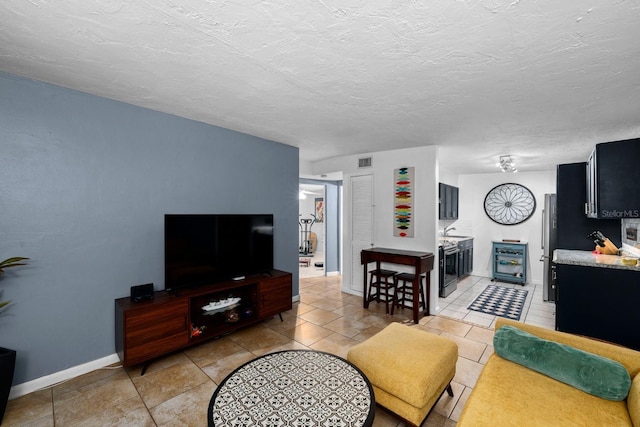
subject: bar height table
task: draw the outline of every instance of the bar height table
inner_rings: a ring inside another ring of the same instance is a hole
[[[361,250],[361,262],[364,271],[363,282],[364,286],[363,303],[363,308],[368,308],[369,304],[368,295],[368,283],[367,279],[368,271],[368,263],[376,262],[376,269],[379,269],[382,262],[393,264],[406,265],[414,267],[414,279],[412,283],[413,293],[413,319],[414,323],[418,323],[420,314],[419,303],[419,286],[420,276],[426,272],[426,285],[427,301],[425,301],[426,308],[425,315],[429,315],[430,271],[433,270],[434,261],[434,257],[433,253],[384,248],[373,248]]]

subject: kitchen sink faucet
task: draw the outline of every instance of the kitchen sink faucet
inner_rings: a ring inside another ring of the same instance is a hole
[[[451,226],[447,227],[445,226],[444,230],[443,231],[444,237],[446,237],[447,236],[449,231],[456,230],[456,228]]]

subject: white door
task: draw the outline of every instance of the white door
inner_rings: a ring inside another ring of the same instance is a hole
[[[350,289],[355,292],[362,293],[364,288],[363,283],[363,268],[360,262],[360,254],[363,249],[368,249],[372,247],[374,243],[374,236],[373,232],[374,220],[373,179],[372,175],[364,175],[360,176],[354,176],[350,178],[351,190],[351,271]]]

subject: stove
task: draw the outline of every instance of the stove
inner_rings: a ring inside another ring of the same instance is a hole
[[[439,296],[445,298],[457,289],[458,273],[458,255],[459,251],[457,242],[444,239],[440,240],[440,265]]]
[[[458,246],[457,242],[448,240],[441,240],[440,243],[446,255],[459,252]]]

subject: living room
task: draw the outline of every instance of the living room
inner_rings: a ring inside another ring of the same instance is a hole
[[[214,127],[7,74],[0,76],[3,99],[3,129],[13,136],[6,145],[2,171],[11,198],[5,209],[6,238],[3,243],[20,248],[20,255],[29,255],[29,265],[7,279],[17,283],[3,294],[17,303],[3,317],[3,345],[20,349],[14,393],[20,395],[118,361],[114,354],[113,299],[128,295],[132,284],[148,282],[162,283],[162,218],[165,212],[263,212],[264,208],[276,213],[276,267],[296,274],[298,254],[298,184],[297,149]],[[431,227],[420,227],[426,242],[436,245],[438,232],[435,163],[428,147],[409,151],[410,155],[432,163],[420,179],[430,180],[432,209],[426,207],[428,197],[420,196],[417,206],[430,213]],[[473,214],[485,188],[504,180],[501,172],[483,176],[460,176],[458,184],[473,196],[461,198],[461,222],[467,209]],[[513,174],[535,190],[536,195],[553,190],[554,172]],[[408,155],[406,150],[373,154],[378,167],[399,162]],[[513,237],[515,231],[537,235],[539,220],[526,228],[508,228],[510,234],[498,237]],[[474,236],[487,233],[488,219],[478,225],[469,219]],[[388,174],[383,172],[379,187],[390,189]],[[240,164],[250,172],[251,177],[238,174]],[[298,280],[294,279],[293,295],[299,295]],[[198,151],[188,151],[185,144],[196,144]],[[380,236],[389,236],[390,232],[381,227]],[[202,151],[211,151],[204,161]],[[531,263],[532,270],[539,270],[538,264]],[[240,191],[252,197],[238,197]]]
[[[29,256],[28,267],[6,273],[2,280],[2,299],[14,301],[0,320],[1,346],[18,350],[13,392],[14,397],[118,361],[114,351],[114,299],[128,296],[133,285],[153,282],[156,290],[163,288],[162,220],[165,213],[273,213],[275,218],[275,267],[293,273],[293,296],[300,295],[298,253],[299,225],[298,199],[300,176],[316,176],[340,170],[345,181],[345,201],[350,195],[349,177],[358,176],[357,158],[373,157],[374,187],[380,201],[375,212],[379,224],[391,224],[392,172],[396,167],[415,166],[420,197],[416,200],[417,225],[415,238],[402,242],[403,247],[435,252],[443,224],[437,218],[437,186],[440,181],[463,188],[457,228],[477,239],[476,274],[490,276],[488,255],[491,240],[515,238],[536,242],[541,224],[540,216],[512,228],[496,226],[478,210],[487,191],[505,179],[494,165],[497,155],[484,159],[493,171],[458,173],[459,147],[445,147],[460,134],[426,136],[423,125],[411,124],[424,121],[420,108],[398,108],[410,119],[389,130],[367,124],[367,136],[356,133],[359,121],[348,115],[335,134],[347,135],[355,142],[348,153],[334,153],[318,160],[300,160],[308,141],[289,139],[272,127],[264,133],[263,113],[271,108],[271,100],[284,97],[275,89],[262,112],[252,109],[253,119],[238,119],[222,113],[213,126],[187,105],[179,114],[166,109],[182,96],[181,89],[157,84],[124,84],[120,75],[107,78],[108,65],[101,63],[94,74],[71,71],[77,75],[78,88],[63,84],[74,79],[57,81],[57,68],[21,73],[19,65],[30,62],[19,37],[5,36],[15,41],[0,74],[0,126],[3,142],[0,170],[3,186],[2,248],[6,256]],[[556,162],[583,161],[595,143],[637,137],[635,100],[629,100],[635,80],[622,80],[623,72],[613,92],[592,113],[608,119],[589,128],[588,118],[572,117],[582,131],[576,131]],[[361,289],[362,271],[351,245],[342,244],[342,265],[333,258],[326,263],[327,272],[339,272],[345,277],[341,285],[354,294]],[[538,198],[555,190],[554,162],[545,170],[522,170],[508,178],[530,188]],[[522,111],[512,116],[503,106],[485,129],[509,128],[520,119],[534,124],[518,130],[521,134],[534,133],[548,117],[525,119]],[[472,103],[456,117],[445,100],[465,96],[458,90],[434,101],[448,112],[448,128],[457,128],[461,122],[483,122],[475,116],[482,108]],[[240,110],[256,102],[253,94],[244,99],[242,90],[225,92],[223,85],[215,90],[195,90],[225,96],[221,102],[207,98],[209,110],[240,104]],[[356,144],[378,132],[400,136],[406,143],[396,149],[383,141],[369,150]],[[571,118],[553,120],[544,139],[551,146],[565,144],[559,128]],[[324,99],[333,94],[339,106],[349,103],[328,82],[311,91],[314,97]],[[574,92],[567,90],[558,103],[546,102],[548,95],[536,99],[539,110],[573,110],[563,106]],[[531,244],[530,264],[532,281],[542,281],[541,251]],[[581,7],[563,15],[577,24],[597,15],[607,6],[603,4],[593,12]],[[374,240],[380,246],[398,246],[398,239],[381,226]],[[499,99],[520,103],[520,89],[512,82]],[[104,85],[123,88],[124,98],[116,102],[110,93],[89,90]],[[285,123],[283,116],[293,115],[300,106],[288,99],[288,108],[266,122]],[[343,241],[349,241],[353,220],[345,203]],[[181,74],[182,80],[217,80],[200,71],[197,78]],[[498,87],[499,75],[487,81],[479,74],[483,87]],[[508,154],[509,144],[499,140],[494,154]],[[129,96],[134,86],[145,87],[148,96]],[[366,113],[381,123],[387,108]],[[32,53],[39,63],[56,63],[45,54]],[[527,158],[531,163],[550,162],[542,153]],[[330,129],[335,116],[327,123],[319,118],[314,128]],[[157,102],[153,91],[169,94],[166,104]],[[271,75],[282,75],[272,69],[260,84],[268,88]],[[298,123],[315,121],[304,114],[295,116]],[[237,119],[249,123],[249,128],[237,131]],[[402,88],[402,100],[413,95],[410,89]],[[428,84],[420,99],[437,89]],[[576,102],[588,106],[592,93]],[[438,304],[437,288],[433,287],[431,302]],[[551,92],[566,85],[557,83],[547,89]],[[146,109],[136,105],[142,100],[151,102]],[[52,51],[52,45],[43,41],[41,49]],[[481,133],[478,140],[491,140],[491,135]],[[525,151],[528,138],[515,148]],[[253,80],[243,74],[241,86]],[[501,10],[499,16],[509,18],[509,10]],[[473,92],[481,98],[490,90]],[[329,145],[321,137],[315,145]],[[195,101],[199,96],[185,89]],[[635,68],[631,59],[624,67]]]

